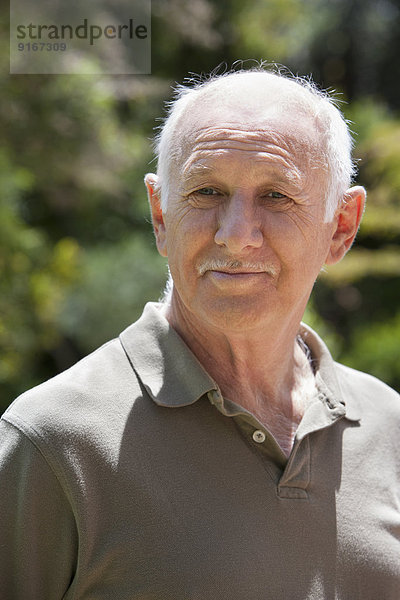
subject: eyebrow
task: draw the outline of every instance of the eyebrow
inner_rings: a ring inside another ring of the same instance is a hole
[[[194,177],[200,175],[215,173],[218,169],[214,166],[206,165],[197,161],[194,163],[185,164],[181,173],[187,177]]]

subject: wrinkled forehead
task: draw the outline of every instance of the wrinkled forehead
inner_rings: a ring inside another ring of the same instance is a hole
[[[310,116],[285,113],[273,105],[258,112],[240,106],[234,107],[220,106],[213,110],[208,106],[194,107],[184,115],[179,128],[179,144],[174,155],[175,166],[182,172],[186,165],[194,161],[221,156],[225,153],[240,152],[245,158],[262,157],[266,160],[272,156],[276,162],[278,155],[285,165],[301,163],[307,169],[311,164],[324,170],[324,155],[321,145],[321,140]]]
[[[314,160],[318,156],[323,156],[323,136],[312,105],[299,85],[286,80],[278,81],[274,77],[271,83],[267,77],[267,82],[258,79],[244,77],[242,82],[240,77],[233,82],[222,82],[199,93],[189,102],[176,124],[175,135],[178,139],[175,140],[173,156],[181,165],[191,152],[207,139],[209,147],[216,151],[225,144],[238,145],[242,148],[272,143],[293,155],[300,154]]]
[[[186,121],[180,132],[182,154],[186,154],[196,148],[201,146],[216,150],[220,148],[229,147],[252,151],[252,146],[261,148],[273,144],[280,147],[286,152],[295,154],[305,152],[311,155],[318,154],[321,150],[320,139],[310,124],[298,119],[277,114],[264,114],[262,119],[242,118],[236,114],[231,114],[207,116],[203,119],[199,118],[194,121]]]

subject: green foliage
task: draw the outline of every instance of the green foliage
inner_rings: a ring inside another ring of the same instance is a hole
[[[330,327],[328,322],[323,320],[316,308],[312,299],[310,299],[302,320],[315,331],[317,332],[327,346],[333,356],[337,356],[343,344],[343,340],[337,332],[336,333],[332,327]]]
[[[398,314],[400,291],[400,129],[400,119],[387,105],[364,97],[347,108],[346,116],[351,119],[356,141],[355,154],[359,161],[359,180],[368,190],[367,207],[355,245],[341,262],[328,268],[321,276],[320,285],[316,287],[315,304],[319,313],[341,336],[342,342],[336,355],[339,360],[356,368],[370,372],[393,386],[399,386],[400,371],[399,360],[400,338],[398,324]]]
[[[61,331],[67,336],[76,340],[83,351],[87,352],[115,336],[140,316],[146,301],[158,301],[168,273],[166,263],[154,250],[151,231],[147,235],[137,234],[133,237],[127,237],[112,245],[99,245],[87,250],[82,257],[81,279],[75,289],[65,300],[59,324]]]
[[[235,3],[236,10],[234,18],[234,26],[240,55],[253,56],[261,56],[272,61],[277,60],[285,64],[292,61],[293,57],[303,54],[307,48],[312,37],[316,18],[320,21],[324,3],[319,2],[294,0],[271,0],[267,2],[261,0],[257,0],[251,4],[240,2]],[[320,5],[319,14],[315,14],[316,3]]]
[[[357,143],[357,154],[360,160],[360,174],[372,197],[372,212],[367,210],[364,226],[374,229],[379,211],[386,208],[392,209],[395,231],[398,232],[399,222],[398,211],[393,210],[399,206],[400,182],[399,158],[400,154],[400,120],[386,106],[368,99],[364,99],[353,104],[347,112],[353,122]],[[392,218],[386,218],[387,225],[392,223]],[[374,225],[370,220],[374,219]]]
[[[34,179],[26,169],[16,167],[10,164],[3,150],[0,156],[0,184],[3,193],[0,198],[0,270],[1,274],[0,289],[0,348],[1,352],[0,371],[0,385],[2,389],[14,391],[25,387],[26,382],[35,382],[35,359],[38,353],[45,351],[59,339],[58,320],[62,302],[67,289],[78,277],[79,246],[75,240],[70,238],[61,238],[51,247],[44,233],[26,224],[21,215],[21,196],[34,184]],[[4,409],[7,403],[2,399]]]
[[[399,353],[400,327],[400,311],[394,317],[384,322],[373,322],[356,329],[352,333],[351,345],[349,349],[344,351],[341,356],[341,360],[347,365],[374,375],[384,381],[389,381],[393,387],[400,390]]]
[[[400,277],[400,271],[399,248],[395,245],[391,246],[389,245],[380,247],[379,252],[361,247],[353,248],[351,252],[339,263],[333,267],[331,267],[320,277],[326,279],[334,286],[345,286],[368,276],[391,277],[393,276]],[[372,233],[376,233],[375,229]]]

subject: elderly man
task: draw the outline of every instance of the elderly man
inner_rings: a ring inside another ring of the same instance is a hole
[[[351,140],[344,120],[329,99],[305,82],[260,70],[230,73],[180,91],[158,139],[158,174],[145,176],[158,251],[168,258],[173,284],[167,303],[147,305],[141,318],[115,339],[61,375],[16,399],[1,421],[1,598],[20,600],[206,600],[210,599],[269,600],[398,600],[400,596],[400,503],[399,396],[382,382],[334,362],[320,337],[300,321],[322,264],[334,264],[342,258],[354,240],[364,208],[365,194],[363,187],[349,187],[353,170],[350,154]]]

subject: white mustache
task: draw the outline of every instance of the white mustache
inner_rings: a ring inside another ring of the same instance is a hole
[[[208,271],[225,271],[234,273],[249,272],[265,272],[276,277],[277,271],[272,265],[268,265],[264,263],[256,263],[236,260],[208,259],[196,267],[200,275],[204,275]]]

